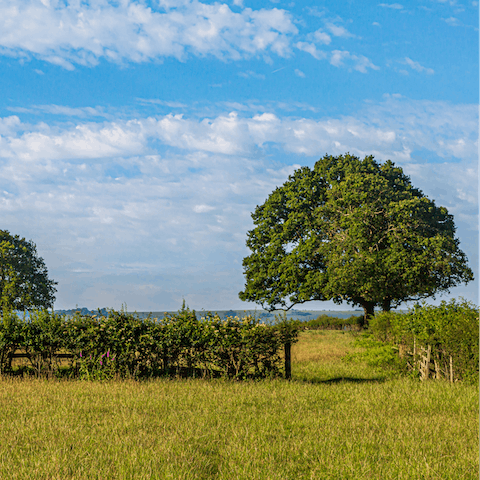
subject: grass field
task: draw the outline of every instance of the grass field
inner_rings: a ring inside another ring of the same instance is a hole
[[[342,361],[342,357],[355,350],[353,334],[331,331],[312,331],[301,333],[299,343],[293,347],[293,381],[276,380],[236,382],[218,380],[174,380],[92,382],[0,379],[0,479],[272,479],[478,479],[478,386],[397,378],[363,364]]]

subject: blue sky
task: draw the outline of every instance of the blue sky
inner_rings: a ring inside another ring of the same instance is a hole
[[[245,246],[246,232],[252,228],[250,213],[299,166],[311,166],[325,154],[375,155],[378,161],[393,160],[411,177],[413,184],[455,216],[458,237],[478,278],[478,125],[479,63],[478,1],[467,0],[423,0],[394,3],[342,1],[300,2],[232,0],[224,3],[184,0],[150,1],[112,1],[0,0],[0,200],[2,207],[2,228],[33,240],[58,286],[56,309],[79,306],[120,308],[125,303],[130,311],[178,310],[183,298],[195,309],[252,308],[237,298],[244,284],[241,259],[249,253]],[[478,303],[478,280],[450,292]],[[339,308],[325,302],[309,304],[302,308]]]

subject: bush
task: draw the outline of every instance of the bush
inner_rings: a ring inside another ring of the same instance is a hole
[[[17,350],[21,350],[30,362],[30,369],[37,375],[56,375],[59,371],[59,355],[70,358],[69,375],[90,379],[107,379],[115,376],[125,378],[143,378],[157,376],[224,376],[230,378],[256,378],[281,374],[281,358],[279,353],[284,344],[296,341],[299,322],[281,321],[271,325],[262,324],[256,318],[249,316],[242,319],[235,317],[223,321],[217,316],[210,313],[198,320],[196,314],[185,306],[176,314],[167,316],[161,320],[149,318],[143,320],[125,312],[110,311],[108,315],[88,316],[77,313],[70,318],[45,311],[33,312],[29,319],[20,320],[15,316],[4,318],[0,324],[0,373],[12,372],[11,364],[12,354]]]
[[[323,314],[314,319],[301,323],[307,329],[316,329],[339,330],[345,330],[360,329],[363,320],[363,316],[352,316],[346,319],[327,315],[328,314]]]
[[[370,331],[375,338],[380,341],[397,345],[401,356],[410,357],[410,369],[415,372],[420,373],[420,358],[425,350],[430,349],[430,357],[436,378],[448,378],[452,380],[465,380],[478,381],[479,369],[479,317],[478,308],[469,301],[452,299],[449,303],[444,301],[438,306],[417,304],[405,314],[389,312],[378,313],[370,322]]]

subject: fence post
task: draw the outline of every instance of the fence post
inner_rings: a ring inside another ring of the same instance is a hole
[[[450,361],[450,381],[452,384],[454,380],[453,373],[453,360],[451,354],[449,359]]]
[[[285,362],[285,378],[290,380],[291,376],[291,343],[292,342],[288,341],[284,344]]]
[[[427,355],[423,356],[421,361],[422,363],[421,380],[427,380],[429,376],[430,371],[431,353],[431,345],[427,345],[426,354]]]

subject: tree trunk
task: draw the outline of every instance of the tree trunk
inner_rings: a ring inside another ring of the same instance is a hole
[[[374,311],[375,303],[366,301],[362,301],[361,305],[364,311],[364,316],[363,321],[361,325],[362,328],[367,328],[369,323],[369,319],[374,316]]]
[[[391,309],[391,300],[389,299],[384,299],[382,303],[382,310],[385,312],[389,312]]]

